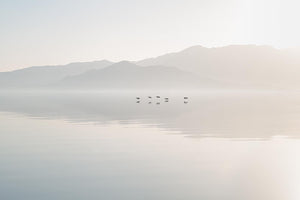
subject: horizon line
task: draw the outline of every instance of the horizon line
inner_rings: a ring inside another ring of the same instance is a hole
[[[179,53],[192,48],[199,47],[210,49],[222,48],[236,46],[248,46],[267,47],[272,48],[278,50],[282,50],[297,49],[299,48],[300,50],[300,46],[288,47],[280,48],[282,47],[276,47],[271,45],[265,44],[255,44],[252,43],[248,44],[234,44],[211,46],[210,47],[202,45],[194,45],[184,48],[184,49],[165,53],[157,56],[147,57],[142,59],[134,60],[127,59],[119,60],[115,61],[117,60],[103,59],[96,60],[76,61],[71,61],[66,63],[56,64],[49,64],[37,65],[33,65],[25,67],[16,68],[11,70],[1,71],[0,69],[0,73],[5,72],[11,72],[28,68],[35,67],[40,67],[63,66],[72,64],[87,63],[98,62],[105,61],[115,63],[126,61],[135,63],[140,61],[149,59],[153,59],[166,55],[175,53]]]

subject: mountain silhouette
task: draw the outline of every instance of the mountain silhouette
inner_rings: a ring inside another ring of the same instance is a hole
[[[159,88],[163,89],[198,88],[210,88],[253,89],[300,89],[300,52],[292,49],[282,50],[276,49],[270,46],[242,45],[232,45],[228,46],[215,48],[208,48],[200,46],[193,46],[182,51],[134,62],[123,61],[118,63],[113,63],[106,60],[90,62],[76,63],[72,63],[67,65],[31,67],[13,71],[0,73],[0,88],[43,88],[48,89],[52,87],[58,89],[70,88],[74,89],[79,88],[90,88],[109,89],[113,88],[132,89],[140,89]]]
[[[67,76],[77,75],[92,69],[100,69],[108,66],[112,64],[112,62],[105,60],[100,60],[102,61],[87,62],[73,63],[65,65],[53,66],[39,66],[26,68],[9,72],[0,72],[0,88],[30,88],[35,87],[33,88],[48,86],[56,83]]]
[[[219,80],[228,81],[232,83],[257,88],[274,88],[278,89],[283,88],[287,88],[300,89],[300,83],[299,79],[300,73],[300,54],[293,54],[284,50],[279,50],[269,46],[243,45],[233,45],[217,48],[207,48],[200,46],[194,46],[179,52],[168,54],[154,58],[146,59],[136,63],[143,66],[154,65],[161,65],[178,67],[179,69],[192,72],[198,74],[205,75],[208,77]]]
[[[102,69],[96,70],[91,70],[79,75],[67,77],[58,84],[59,87],[66,88],[100,88],[104,89],[106,88],[113,89],[131,89],[172,88],[176,89],[183,88],[188,88],[205,87],[203,86],[212,87],[215,83],[215,82],[206,78],[201,78],[192,74],[192,73],[183,71],[178,69],[174,67],[158,66],[152,66],[142,67],[130,62],[126,61],[122,61]]]

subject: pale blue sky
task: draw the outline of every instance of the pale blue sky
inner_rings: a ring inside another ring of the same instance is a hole
[[[193,0],[67,0],[0,0],[0,71],[5,71],[35,65],[64,64],[71,62],[107,59],[114,61],[127,60],[137,60],[183,49],[195,45],[201,45],[209,47],[233,44],[266,44],[281,48],[296,46],[300,45],[298,21],[300,17],[298,10],[300,4],[295,0]]]

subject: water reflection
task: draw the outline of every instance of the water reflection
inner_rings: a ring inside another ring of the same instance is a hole
[[[169,102],[152,98],[151,105],[148,98],[141,98],[140,103],[136,103],[136,94],[124,95],[92,93],[12,93],[8,94],[0,93],[0,199],[17,200],[21,199],[40,200],[65,199],[150,200],[162,199],[167,200],[197,200],[201,199],[216,200],[222,199],[229,200],[267,200],[298,200],[300,196],[299,188],[300,178],[299,167],[300,140],[273,136],[279,136],[299,138],[299,95],[286,94],[234,94],[210,93],[189,95],[189,103],[185,104],[181,95],[169,95]],[[182,136],[203,137],[200,139],[193,139]],[[259,141],[253,138],[265,139]]]
[[[240,138],[254,138],[267,139],[274,136],[300,137],[300,98],[299,94],[291,93],[205,93],[191,94],[188,98],[178,94],[169,95],[166,98],[162,95],[154,98],[150,101],[147,95],[139,94],[138,100],[136,100],[136,94],[96,93],[79,93],[73,92],[66,93],[60,92],[43,93],[25,92],[23,93],[2,93],[0,96],[0,111],[19,113],[33,117],[52,119],[65,119],[72,122],[91,122],[103,124],[107,124],[116,121],[121,124],[132,124],[136,123],[151,126],[155,126],[169,130],[174,130],[191,137],[201,137]]]

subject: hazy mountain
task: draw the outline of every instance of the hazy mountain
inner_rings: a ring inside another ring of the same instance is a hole
[[[215,79],[228,81],[233,83],[237,83],[259,88],[292,88],[300,89],[300,83],[299,79],[300,75],[300,54],[295,51],[292,54],[290,50],[280,50],[267,46],[245,45],[235,45],[217,48],[207,48],[200,46],[195,46],[176,53],[167,54],[156,58],[145,59],[136,63],[143,66],[154,65],[161,65],[178,67],[179,69],[188,71],[207,76]]]
[[[244,88],[267,89],[300,89],[300,53],[299,49],[292,49],[280,50],[267,46],[245,45],[235,45],[226,47],[212,48],[207,48],[200,46],[191,47],[182,51],[140,61],[133,63],[123,61],[115,64],[105,60],[92,62],[78,63],[72,63],[67,65],[55,66],[47,66],[33,67],[7,72],[0,73],[0,88],[37,88],[41,87],[70,88],[92,88],[109,89],[114,88],[133,89],[162,88],[160,89],[201,88]]]
[[[39,87],[51,85],[61,80],[67,76],[77,75],[92,69],[100,69],[108,66],[112,64],[112,62],[105,60],[100,61],[88,62],[72,63],[67,65],[51,66],[39,66],[22,69],[9,72],[0,72],[0,87],[10,88]]]
[[[215,81],[205,78],[201,78],[196,76],[189,72],[185,72],[174,67],[156,66],[152,66],[142,67],[132,63],[126,61],[122,61],[100,70],[91,70],[82,74],[75,76],[71,76],[66,78],[58,84],[59,87],[68,88],[95,88],[112,89],[110,88],[119,89],[133,89],[168,88],[174,88],[178,89],[180,88],[211,87],[216,85]]]

